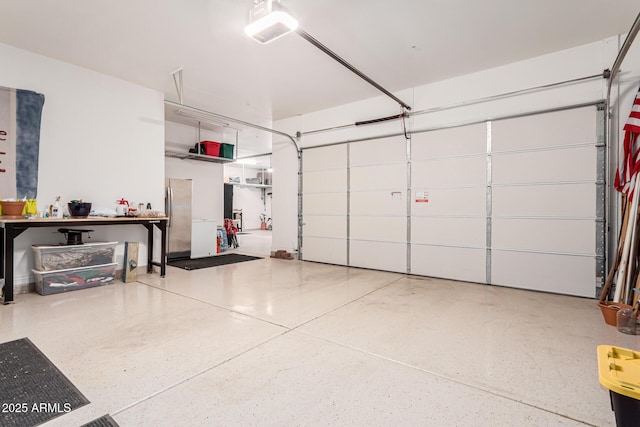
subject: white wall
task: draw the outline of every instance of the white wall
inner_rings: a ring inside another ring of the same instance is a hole
[[[164,198],[164,116],[163,95],[158,92],[89,70],[5,45],[0,44],[0,86],[32,90],[45,95],[41,131],[39,165],[38,204],[39,209],[53,202],[56,196],[61,196],[62,201],[81,198],[98,206],[115,206],[115,201],[123,197],[138,202],[151,203],[154,209],[162,207]],[[33,261],[30,247],[32,243],[58,243],[63,236],[51,229],[31,229],[16,239],[15,284],[28,284]],[[141,265],[146,264],[146,228],[131,226],[115,227],[98,227],[92,237],[94,241],[141,241],[140,255]],[[118,262],[122,262],[123,244],[117,250]]]
[[[111,206],[122,197],[132,200],[149,202],[160,207],[163,198],[162,167],[148,167],[163,163],[164,114],[162,94],[121,80],[15,48],[0,44],[0,85],[37,91],[45,95],[41,132],[38,197],[39,208],[51,202],[60,194],[64,202],[78,197],[102,206]]]
[[[597,42],[460,77],[398,92],[394,94],[412,106],[412,111],[418,111],[563,81],[598,74],[613,65],[622,37],[615,36]],[[477,120],[484,120],[498,116],[571,105],[603,99],[606,94],[606,80],[595,79],[499,100],[461,107],[435,113],[416,115],[406,122],[409,130],[423,130]],[[275,194],[273,202],[274,228],[279,234],[274,237],[274,248],[286,249],[296,247],[297,231],[297,171],[294,146],[288,141],[280,143],[274,141],[273,157]],[[399,114],[399,106],[393,101],[381,95],[367,100],[274,122],[274,128],[292,135],[299,131],[303,132],[351,124],[357,121]],[[303,136],[301,142],[304,147],[402,132],[401,120],[381,124],[355,127]],[[617,87],[613,94],[614,127],[621,128],[626,118],[640,78],[640,41],[636,41],[624,64],[622,78],[628,82],[620,86],[623,96],[621,104],[617,103]],[[613,129],[610,145],[614,148],[611,158],[614,163],[619,130]],[[616,218],[614,214],[609,218],[612,231],[617,229]],[[620,108],[624,111],[617,117]]]
[[[272,153],[273,177],[272,222],[273,229],[272,242],[272,249],[293,252],[298,249],[298,157],[296,148],[292,142],[279,136],[274,136]],[[297,129],[296,122],[298,117],[279,123],[282,128]],[[284,122],[288,122],[289,126],[284,127]],[[281,130],[275,124],[274,129]]]

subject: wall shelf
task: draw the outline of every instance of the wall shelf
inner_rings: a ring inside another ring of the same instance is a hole
[[[225,184],[228,184],[240,187],[259,188],[265,189],[268,188],[272,188],[272,185],[258,184],[238,183],[229,182],[225,182]]]
[[[235,161],[235,159],[224,158],[204,155],[186,152],[165,149],[165,157],[168,157],[201,161],[216,163],[229,163]]]

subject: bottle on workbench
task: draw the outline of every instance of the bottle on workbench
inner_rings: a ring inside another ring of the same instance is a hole
[[[61,197],[59,196],[58,196],[55,201],[51,208],[51,217],[54,218],[62,218],[63,216],[62,208],[60,206],[60,201]]]

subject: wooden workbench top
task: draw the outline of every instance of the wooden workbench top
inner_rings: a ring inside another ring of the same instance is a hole
[[[9,223],[31,223],[59,225],[62,223],[91,223],[96,224],[101,222],[114,224],[121,223],[143,222],[167,220],[170,218],[166,217],[97,217],[75,218],[28,218],[20,216],[0,216],[0,224]]]

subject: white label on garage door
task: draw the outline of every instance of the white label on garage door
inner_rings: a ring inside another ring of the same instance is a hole
[[[425,203],[429,202],[429,194],[428,192],[420,191],[416,191],[415,194],[415,202],[418,203]]]

